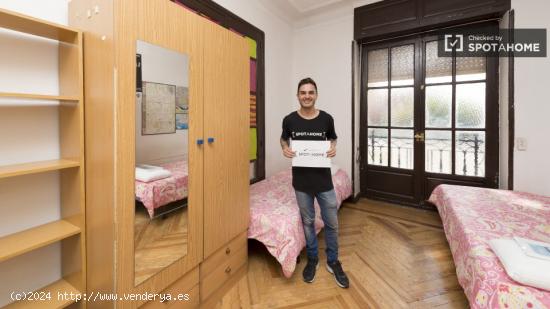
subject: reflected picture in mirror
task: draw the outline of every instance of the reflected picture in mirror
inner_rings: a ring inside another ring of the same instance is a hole
[[[135,285],[137,286],[187,254],[188,248],[188,165],[189,83],[188,76],[189,61],[187,55],[142,41],[137,41],[136,70],[136,124],[135,133],[136,139],[135,160],[136,164],[135,179],[134,253],[135,259]]]

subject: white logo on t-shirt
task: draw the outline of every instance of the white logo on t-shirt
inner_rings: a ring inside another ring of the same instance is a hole
[[[293,138],[300,137],[319,137],[326,138],[326,132],[294,132],[293,130],[292,135]]]

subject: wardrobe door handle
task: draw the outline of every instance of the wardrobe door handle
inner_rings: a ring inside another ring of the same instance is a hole
[[[227,248],[225,252],[228,256],[231,252],[231,249],[229,248]]]
[[[214,142],[216,140],[212,137],[209,137],[208,140],[209,145],[210,144]]]
[[[198,144],[196,145],[200,145],[204,144],[204,140],[202,139],[197,139],[196,143]]]
[[[231,271],[232,270],[230,266],[226,268],[225,271],[225,272],[229,274]]]

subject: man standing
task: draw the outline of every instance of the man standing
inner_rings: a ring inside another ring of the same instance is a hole
[[[292,181],[301,215],[306,241],[306,249],[308,261],[303,273],[304,282],[310,283],[314,281],[315,276],[318,265],[318,246],[314,223],[315,217],[314,199],[316,198],[321,210],[321,216],[325,226],[325,235],[327,262],[326,267],[329,272],[333,274],[338,285],[343,288],[349,288],[349,281],[338,259],[338,237],[337,200],[332,181],[330,168],[292,167]],[[297,96],[300,106],[299,110],[291,113],[284,118],[282,126],[281,144],[284,156],[288,158],[295,157],[295,152],[289,147],[289,139],[296,140],[330,140],[330,148],[327,153],[327,157],[334,157],[336,153],[336,136],[333,118],[328,113],[314,108],[317,97],[317,85],[311,78],[304,78],[298,84]]]

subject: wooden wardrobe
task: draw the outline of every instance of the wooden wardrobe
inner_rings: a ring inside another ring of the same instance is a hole
[[[209,307],[220,299],[226,290],[247,272],[247,231],[249,216],[249,164],[248,160],[249,90],[249,67],[248,44],[244,38],[168,0],[72,0],[69,4],[69,25],[82,29],[84,36],[85,107],[87,234],[87,293],[117,293],[119,297],[126,293],[189,293],[189,301],[163,303],[140,300],[116,302],[118,308],[158,308]],[[136,40],[140,40],[189,55],[189,148],[188,243],[187,254],[139,285],[134,285],[134,194],[136,99]],[[88,301],[88,308],[112,308],[115,302],[93,302]]]

